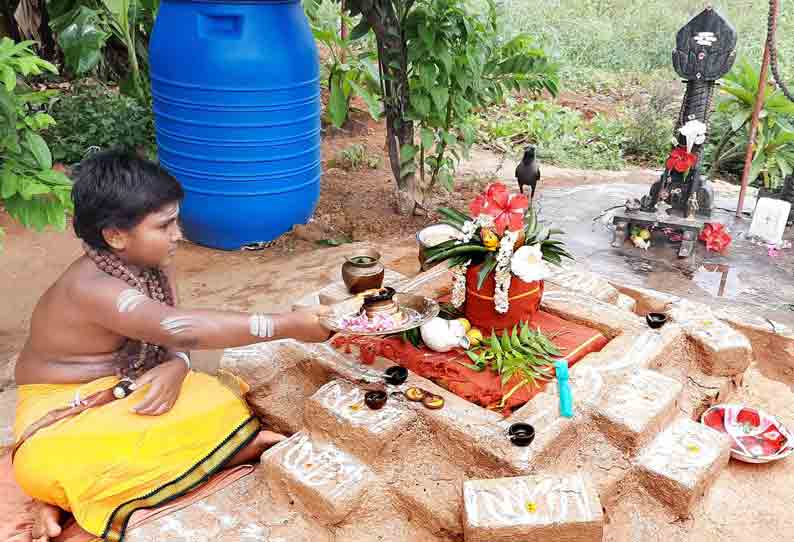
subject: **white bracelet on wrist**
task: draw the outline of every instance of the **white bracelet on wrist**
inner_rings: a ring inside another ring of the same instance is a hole
[[[251,336],[267,339],[271,339],[276,335],[275,322],[273,318],[257,312],[249,317],[249,332]]]
[[[179,358],[184,361],[187,367],[188,371],[192,370],[191,369],[191,364],[189,356],[186,353],[182,352],[174,352],[174,356]]]

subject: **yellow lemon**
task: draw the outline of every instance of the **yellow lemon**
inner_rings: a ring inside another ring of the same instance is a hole
[[[650,239],[651,235],[650,231],[646,229],[644,229],[640,231],[639,236],[641,239],[646,240]]]
[[[483,335],[481,331],[476,328],[471,328],[466,334],[466,335],[470,342],[472,347],[478,346],[482,343],[483,339]]]
[[[468,333],[472,328],[471,323],[465,318],[458,318],[457,320],[463,327],[465,332]]]

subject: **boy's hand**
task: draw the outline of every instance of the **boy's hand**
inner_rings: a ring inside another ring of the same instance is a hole
[[[183,360],[175,358],[152,368],[135,381],[135,388],[139,389],[148,384],[150,388],[144,399],[132,409],[133,412],[142,415],[158,416],[167,412],[173,407],[179,395],[183,381],[189,372]]]
[[[294,312],[289,315],[292,321],[293,335],[294,339],[305,342],[323,342],[329,339],[332,332],[321,324],[319,318],[330,313],[329,307],[321,305],[306,307],[294,307]]]

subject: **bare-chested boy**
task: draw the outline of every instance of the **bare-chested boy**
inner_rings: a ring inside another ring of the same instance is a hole
[[[14,474],[22,488],[38,502],[38,515],[33,537],[46,540],[59,534],[62,509],[71,512],[83,530],[112,542],[123,538],[129,516],[137,509],[154,507],[196,487],[221,468],[256,460],[265,449],[284,437],[264,430],[241,398],[244,385],[190,371],[189,350],[218,349],[289,337],[308,342],[327,340],[329,332],[318,323],[322,309],[269,315],[175,308],[175,292],[168,280],[168,270],[180,237],[178,218],[183,192],[178,182],[157,165],[118,151],[92,156],[77,168],[73,196],[75,205],[74,230],[85,243],[86,254],[73,263],[43,296],[33,312],[30,335],[15,367],[19,396],[15,426]]]

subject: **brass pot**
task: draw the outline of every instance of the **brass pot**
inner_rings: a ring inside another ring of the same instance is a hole
[[[344,282],[350,293],[355,294],[368,290],[381,288],[384,279],[385,269],[383,265],[380,261],[381,256],[379,252],[371,248],[367,248],[352,254],[345,259],[347,260],[342,267],[342,277]]]

